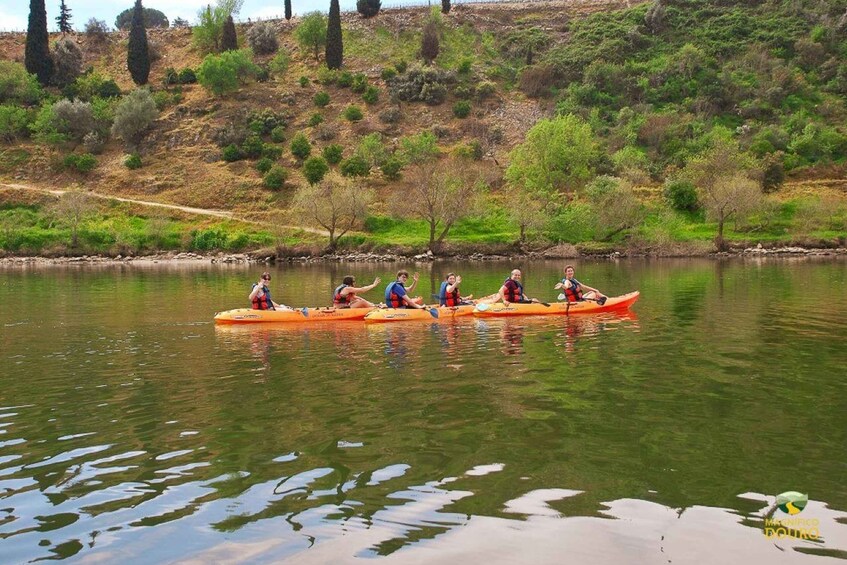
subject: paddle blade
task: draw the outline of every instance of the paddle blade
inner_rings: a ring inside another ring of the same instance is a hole
[[[557,300],[562,301],[566,299],[566,295],[562,293],[561,293],[557,296]]]
[[[603,296],[597,300],[597,303],[601,306],[602,306],[606,303],[607,299],[607,297]]]
[[[478,303],[476,306],[477,311],[483,312],[487,311],[490,307],[491,306],[487,303]]]
[[[550,303],[542,302],[538,302],[542,305],[549,308],[550,307]]]
[[[309,315],[308,308],[306,307],[304,307],[300,310],[304,317],[308,317]]]
[[[437,309],[437,308],[432,307],[434,308],[429,308],[428,310],[430,314],[434,319],[438,319],[439,317],[439,313]]]

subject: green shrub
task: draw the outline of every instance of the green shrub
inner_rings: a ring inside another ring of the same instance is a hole
[[[0,140],[10,143],[14,142],[18,138],[24,137],[28,134],[29,116],[26,110],[23,108],[11,105],[0,105]]]
[[[319,107],[324,107],[328,105],[330,101],[330,95],[325,91],[320,91],[314,95],[313,100],[314,104]]]
[[[338,79],[339,75],[339,71],[334,69],[330,69],[325,65],[321,65],[317,71],[317,80],[321,85],[328,86],[336,83]]]
[[[258,22],[248,29],[246,34],[248,43],[251,49],[256,53],[260,55],[273,53],[277,50],[279,46],[275,30],[272,24],[264,22]]]
[[[191,235],[191,241],[190,245],[192,249],[200,251],[221,250],[227,248],[227,234],[222,228],[211,228],[209,229],[192,230]]]
[[[380,77],[385,81],[388,81],[397,76],[397,71],[391,67],[387,67],[382,69]]]
[[[271,130],[270,135],[271,141],[277,143],[281,143],[285,141],[285,130],[284,126],[276,126]]]
[[[369,175],[370,171],[370,166],[367,160],[361,156],[357,155],[354,155],[342,161],[339,167],[339,169],[342,175],[350,177],[364,177]]]
[[[475,85],[475,93],[478,99],[482,100],[491,96],[496,92],[496,86],[494,82],[488,81],[482,81]]]
[[[350,105],[344,110],[343,114],[346,119],[351,122],[355,122],[359,121],[363,118],[363,114],[362,109],[355,105]]]
[[[273,76],[279,78],[285,76],[290,64],[290,56],[285,50],[279,50],[269,63],[269,69]]]
[[[275,145],[269,144],[263,144],[261,152],[261,158],[268,158],[274,160],[278,160],[281,156],[283,152],[283,148]]]
[[[408,65],[406,61],[405,60],[401,60],[395,63],[395,68],[397,72],[397,73],[401,74],[405,72],[406,72]]]
[[[278,190],[282,188],[288,176],[287,172],[282,166],[275,165],[267,172],[263,178],[263,182],[266,187],[274,190]]]
[[[234,162],[242,159],[243,157],[241,151],[237,145],[231,144],[223,148],[222,155],[223,159],[227,162]]]
[[[97,163],[95,156],[86,152],[85,154],[70,154],[65,156],[62,161],[64,168],[73,169],[81,173],[87,173],[94,169]]]
[[[206,55],[197,72],[197,77],[200,84],[209,91],[218,96],[222,96],[236,91],[240,84],[244,83],[248,78],[257,76],[259,69],[252,61],[249,51],[245,50],[224,51],[219,55]]]
[[[247,119],[249,124],[249,129],[260,135],[264,135],[268,134],[275,128],[279,126],[285,127],[286,123],[286,116],[269,108],[255,111],[250,113]]]
[[[343,149],[340,145],[336,144],[332,144],[327,146],[323,149],[322,154],[324,158],[328,163],[333,165],[337,164],[341,161],[343,153]]]
[[[294,156],[302,160],[308,158],[311,152],[311,146],[306,136],[301,131],[293,137],[291,144],[291,151]]]
[[[300,86],[305,88],[309,83],[310,82],[309,78],[305,76],[301,76],[298,80]]]
[[[273,166],[274,162],[273,160],[267,157],[263,157],[256,162],[255,167],[260,173],[264,174],[268,172]]]
[[[465,118],[469,115],[471,108],[471,103],[467,100],[459,100],[454,104],[452,109],[454,115],[458,118]]]
[[[323,116],[319,113],[315,113],[310,116],[308,123],[308,127],[314,127],[322,123],[324,120]]]
[[[303,172],[304,176],[309,183],[313,185],[321,181],[330,168],[323,157],[315,156],[306,160],[303,165]]]
[[[457,66],[457,71],[459,74],[466,75],[471,72],[473,60],[470,58],[463,58]]]
[[[668,180],[665,184],[663,191],[665,197],[673,208],[680,211],[696,211],[699,207],[699,202],[696,187],[690,182],[682,180]]]
[[[193,84],[197,83],[197,77],[195,71],[191,68],[187,67],[182,69],[179,73],[178,78],[180,84]]]
[[[379,91],[377,87],[370,85],[366,89],[362,95],[362,99],[368,104],[374,104],[378,101],[379,95]]]
[[[165,69],[163,83],[166,87],[170,85],[175,85],[179,83],[179,76],[177,71],[173,67],[169,67]]]
[[[251,159],[255,159],[261,156],[264,145],[261,139],[258,135],[251,135],[243,142],[240,148],[242,156]]]
[[[397,155],[391,155],[382,163],[381,170],[386,179],[393,181],[401,179],[401,172],[404,163]]]
[[[367,77],[362,73],[358,73],[352,77],[351,89],[353,92],[361,94],[365,91],[368,85]]]
[[[133,153],[125,157],[124,161],[124,165],[127,169],[134,170],[140,168],[142,165],[142,161],[138,153]]]
[[[44,93],[35,75],[28,73],[22,64],[6,60],[0,60],[0,103],[12,103],[24,105],[33,105],[39,102],[43,97]]]
[[[336,82],[339,87],[343,87],[345,88],[350,87],[353,83],[353,74],[348,71],[341,71],[338,75],[337,81]]]

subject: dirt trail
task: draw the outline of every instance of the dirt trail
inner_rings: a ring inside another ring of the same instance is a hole
[[[86,192],[87,196],[107,200],[111,200],[167,209],[177,210],[198,215],[210,216],[241,221],[247,223],[260,225],[266,222],[259,222],[235,216],[232,212],[220,210],[206,209],[170,204],[99,194],[91,192]],[[51,194],[57,196],[61,196],[68,192],[67,190],[39,188],[27,185],[8,183],[0,183],[0,188],[6,188],[32,191]],[[306,231],[307,232],[327,236],[328,232],[319,229],[303,226],[285,225],[280,227]]]

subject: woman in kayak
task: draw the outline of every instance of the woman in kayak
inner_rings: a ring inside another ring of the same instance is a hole
[[[419,280],[419,273],[414,273],[413,278],[413,282],[407,290],[404,285],[408,279],[409,275],[408,271],[400,270],[397,274],[397,279],[388,285],[385,290],[385,299],[386,305],[390,308],[408,308],[423,309],[424,305],[416,303],[413,299],[409,298],[408,293],[414,290]]]
[[[574,278],[575,270],[572,265],[568,265],[564,268],[565,278],[555,285],[554,289],[562,289],[565,299],[569,302],[579,302],[585,300],[594,300],[601,304],[605,303],[607,297],[598,290],[582,283]]]
[[[445,279],[441,284],[438,296],[441,306],[446,306],[451,307],[456,306],[473,304],[473,295],[461,296],[458,287],[462,280],[462,278],[454,273],[448,273]]]
[[[269,272],[263,272],[258,282],[253,284],[249,299],[251,301],[252,309],[263,310],[294,310],[287,306],[279,304],[273,301],[271,297],[270,291],[267,285],[271,279]]]
[[[333,306],[336,308],[373,308],[374,304],[358,296],[359,293],[363,293],[372,290],[382,281],[378,276],[372,284],[362,287],[355,287],[355,278],[352,276],[345,276],[341,285],[336,288],[333,293]]]

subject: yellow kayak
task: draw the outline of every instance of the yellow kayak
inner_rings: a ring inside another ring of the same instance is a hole
[[[609,297],[602,305],[594,301],[588,300],[574,303],[564,302],[551,303],[547,305],[540,303],[512,303],[507,306],[502,303],[488,304],[478,304],[473,311],[473,315],[481,317],[492,317],[530,315],[557,315],[590,314],[626,310],[638,300],[640,292],[636,291],[616,297]]]
[[[258,310],[246,308],[235,309],[217,313],[214,317],[215,323],[220,324],[269,323],[298,323],[324,321],[361,320],[375,308],[307,308],[291,310]]]
[[[472,315],[474,308],[473,304],[453,307],[441,306],[422,309],[405,308],[382,308],[376,309],[367,314],[364,319],[366,323],[380,323],[415,320],[449,320],[458,317]]]

